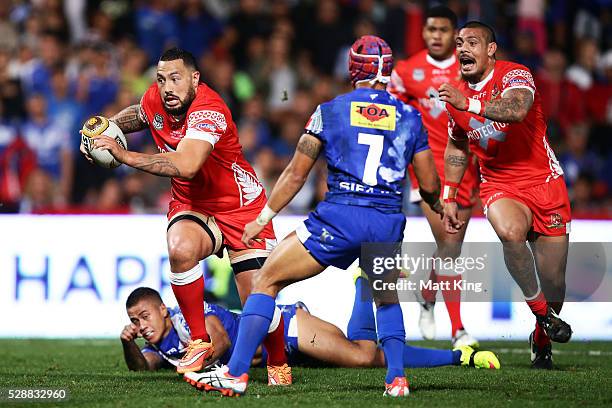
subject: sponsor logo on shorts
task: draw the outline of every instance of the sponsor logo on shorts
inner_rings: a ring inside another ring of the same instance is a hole
[[[389,105],[364,102],[351,102],[350,124],[352,126],[362,127],[385,130],[395,130],[396,122],[396,110],[395,106]]]
[[[553,229],[567,228],[566,227],[565,223],[563,223],[563,220],[561,215],[557,213],[554,213],[550,215],[550,224],[545,227]]]

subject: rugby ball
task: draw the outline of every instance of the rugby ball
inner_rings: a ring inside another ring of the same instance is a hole
[[[104,135],[113,138],[122,148],[127,149],[127,141],[121,129],[113,122],[102,116],[94,116],[86,120],[82,128],[81,139],[86,150],[91,156],[95,163],[100,166],[106,168],[115,168],[121,165],[112,155],[109,151],[97,149],[93,148],[95,138]]]

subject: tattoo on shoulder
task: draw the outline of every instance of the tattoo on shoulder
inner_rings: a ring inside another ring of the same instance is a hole
[[[127,107],[111,118],[118,126],[124,133],[137,132],[135,131],[143,130],[147,128],[147,124],[143,122],[140,116],[140,106],[137,104]]]
[[[459,167],[464,167],[467,163],[467,158],[466,156],[452,155],[448,155],[446,159],[446,164],[447,162],[450,166]]]
[[[315,160],[316,160],[320,152],[322,147],[321,143],[317,141],[313,141],[311,137],[302,137],[298,143],[297,147],[297,151],[298,151]]]

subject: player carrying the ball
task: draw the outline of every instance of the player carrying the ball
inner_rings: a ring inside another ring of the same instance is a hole
[[[244,244],[255,244],[275,214],[285,207],[301,188],[320,154],[324,153],[328,168],[328,192],[325,198],[299,227],[279,244],[258,274],[254,276],[253,291],[245,303],[235,348],[228,365],[204,374],[198,379],[206,390],[218,390],[224,395],[241,395],[246,391],[251,360],[264,336],[276,310],[275,299],[280,290],[290,284],[317,275],[330,265],[343,269],[348,268],[360,255],[362,242],[402,242],[406,219],[402,212],[402,184],[405,178],[407,164],[412,163],[422,188],[421,195],[440,214],[439,182],[420,115],[416,109],[405,104],[386,92],[393,61],[390,47],[380,37],[363,36],[352,45],[349,56],[349,70],[354,90],[318,106],[308,122],[291,161],[280,177],[271,194],[269,202],[256,219],[246,225],[243,238]],[[402,312],[397,300],[377,299],[377,332],[386,360],[385,394],[396,397],[408,395],[409,390],[404,371],[403,355],[405,336]]]
[[[532,367],[550,369],[552,365],[551,340],[563,343],[569,341],[572,331],[569,325],[559,318],[565,295],[565,274],[570,226],[570,207],[562,170],[547,140],[545,119],[542,110],[540,97],[528,68],[517,63],[495,60],[497,46],[493,30],[481,22],[468,22],[460,31],[455,42],[463,80],[457,87],[447,83],[439,87],[440,100],[446,102],[449,116],[448,129],[448,143],[445,154],[444,221],[448,233],[458,233],[466,223],[458,217],[457,192],[468,164],[468,154],[470,150],[478,157],[481,175],[480,195],[488,219],[502,242],[506,266],[524,294],[526,301],[536,318],[535,330],[530,336]],[[527,240],[530,244],[532,253],[526,244]]]
[[[112,138],[105,136],[95,138],[93,147],[109,151],[120,163],[160,176],[170,177],[172,198],[169,204],[167,238],[171,271],[170,278],[172,289],[191,331],[191,341],[187,351],[177,366],[177,373],[196,372],[211,363],[214,348],[206,329],[204,314],[204,281],[200,261],[208,256],[221,253],[224,245],[228,250],[240,297],[243,303],[250,292],[252,276],[263,264],[276,242],[272,224],[267,225],[262,231],[259,238],[248,247],[241,240],[243,227],[263,209],[267,201],[264,189],[243,154],[231,113],[219,95],[201,81],[193,55],[181,49],[174,48],[164,52],[157,65],[157,81],[142,96],[140,103],[126,108],[111,118],[125,134],[149,128],[160,153],[152,155],[125,150]],[[268,366],[269,384],[291,384],[291,369],[286,363],[283,341],[284,323],[280,312],[275,312],[264,344],[268,352]],[[87,157],[87,150],[81,144],[81,150]]]

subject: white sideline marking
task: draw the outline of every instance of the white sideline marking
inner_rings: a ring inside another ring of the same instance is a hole
[[[612,356],[612,351],[591,350],[587,351],[565,350],[555,350],[553,347],[553,354],[564,355],[577,355],[600,356]],[[501,349],[494,350],[495,353],[504,354],[530,354],[530,349],[508,348],[503,348]]]

